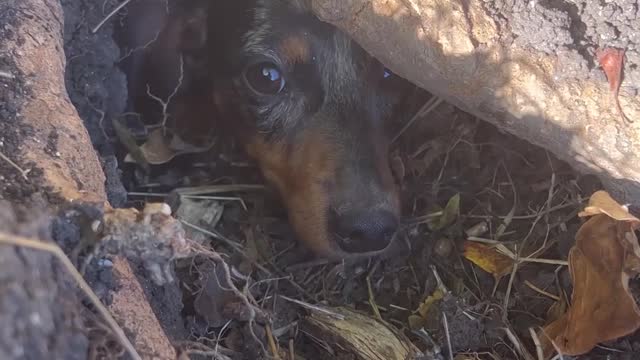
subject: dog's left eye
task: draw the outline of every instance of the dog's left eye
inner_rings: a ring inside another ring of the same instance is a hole
[[[282,91],[285,85],[285,80],[279,68],[274,64],[267,62],[255,64],[245,68],[244,77],[247,84],[254,92],[264,95],[275,95]]]

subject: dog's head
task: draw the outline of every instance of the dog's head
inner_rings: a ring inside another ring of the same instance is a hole
[[[239,22],[227,24],[219,15],[210,20],[210,40],[214,50],[224,48],[228,56],[212,56],[215,86],[215,102],[223,111],[223,122],[229,122],[245,144],[249,155],[256,159],[265,176],[279,191],[288,210],[290,221],[301,240],[320,256],[343,257],[353,253],[373,252],[385,249],[393,238],[399,224],[399,201],[396,187],[388,163],[388,135],[384,126],[391,108],[390,93],[384,90],[391,75],[382,65],[342,32],[318,19],[300,7],[285,1],[254,1],[247,9],[243,30],[236,36],[222,28]]]

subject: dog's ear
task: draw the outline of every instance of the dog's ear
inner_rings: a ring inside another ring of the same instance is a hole
[[[179,42],[181,50],[186,52],[202,50],[207,45],[207,37],[208,31],[207,27],[208,11],[208,6],[203,5],[193,7],[188,11],[182,15],[180,32],[179,37],[181,41]]]

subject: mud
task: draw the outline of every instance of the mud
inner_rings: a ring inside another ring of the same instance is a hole
[[[585,79],[590,78],[603,78],[603,73],[599,71],[594,55],[597,48],[612,47],[626,49],[625,78],[622,87],[633,93],[640,88],[640,33],[638,29],[640,22],[640,3],[636,0],[541,0],[484,0],[485,7],[493,16],[497,23],[512,30],[514,42],[548,54],[555,54],[558,58],[556,73],[557,78]]]

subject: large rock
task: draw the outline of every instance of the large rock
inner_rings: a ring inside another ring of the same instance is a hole
[[[571,1],[499,0],[491,1],[439,0],[309,0],[315,13],[322,19],[344,30],[393,71],[451,103],[507,131],[549,150],[581,171],[600,175],[611,192],[624,202],[640,203],[640,95],[640,14],[638,0],[616,0],[601,2],[585,0]],[[606,47],[626,48],[625,80],[619,96],[621,106],[628,117],[637,120],[633,125],[625,122],[616,110],[605,75],[597,65],[594,50]]]

